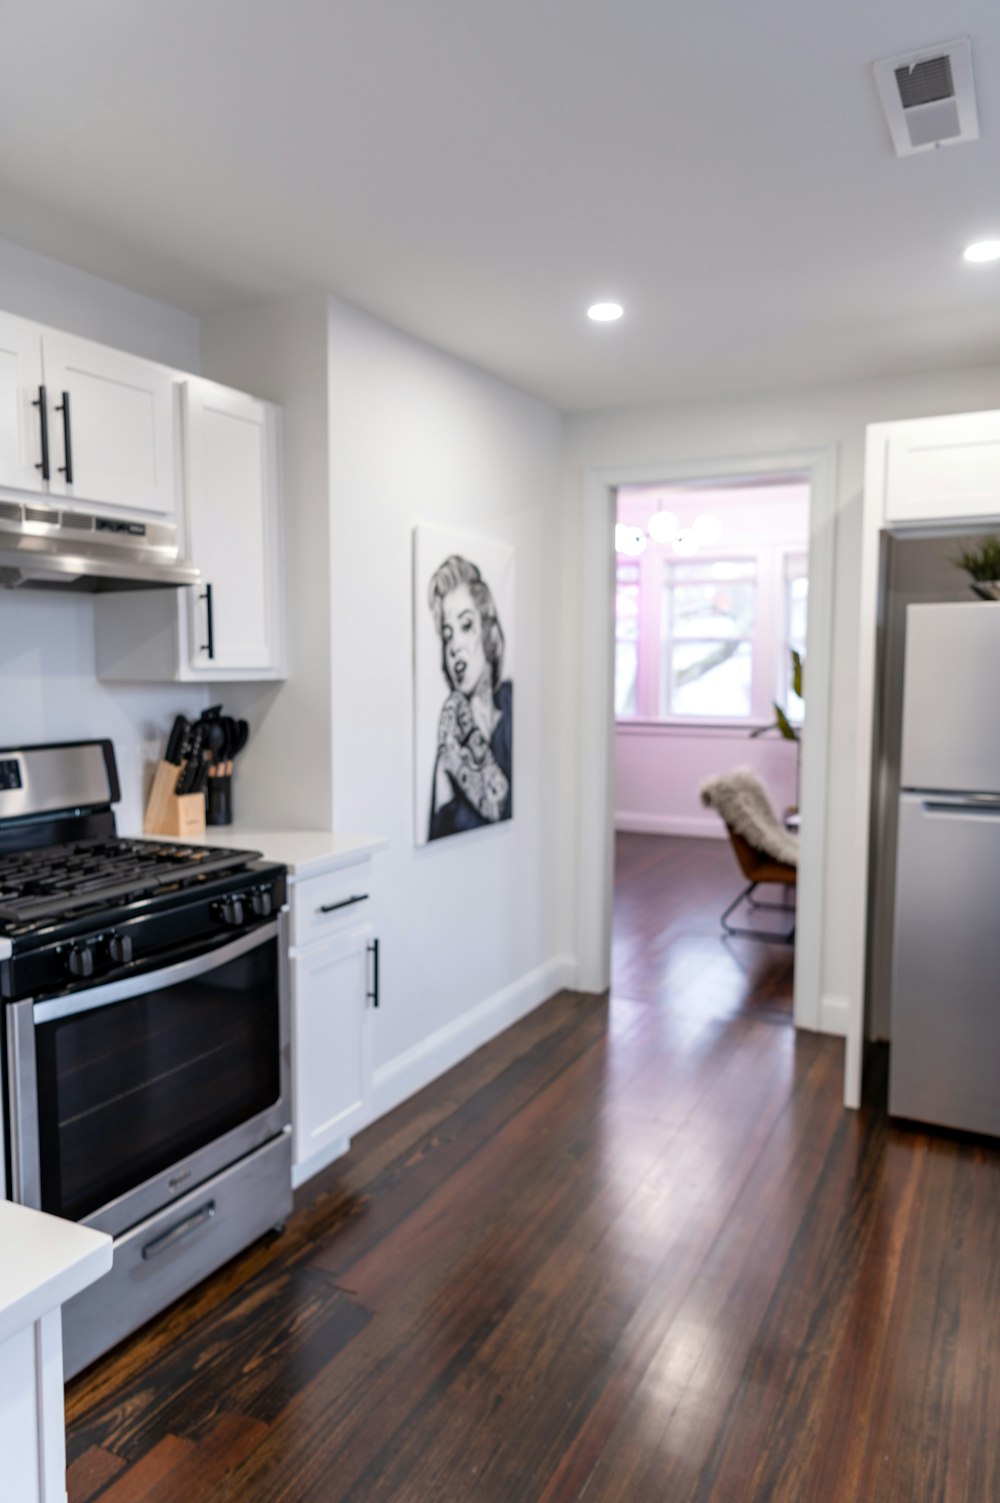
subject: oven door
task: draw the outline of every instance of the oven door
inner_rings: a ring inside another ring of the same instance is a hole
[[[7,1009],[13,1197],[20,1202],[117,1235],[286,1129],[290,1119],[286,910],[276,919],[209,951],[162,968],[53,999],[21,1002]]]

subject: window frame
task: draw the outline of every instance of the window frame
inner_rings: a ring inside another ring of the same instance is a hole
[[[703,549],[693,556],[662,557],[659,584],[661,622],[659,639],[660,655],[658,682],[660,712],[656,723],[667,725],[753,726],[756,722],[756,690],[759,673],[760,638],[761,550],[750,548]],[[748,715],[717,715],[693,714],[662,707],[671,703],[673,651],[678,641],[684,643],[734,642],[747,644],[750,649],[750,710]],[[753,591],[753,626],[748,634],[727,638],[675,637],[673,631],[675,591],[678,586],[719,582],[693,579],[671,579],[671,574],[678,569],[727,563],[745,565],[747,573],[734,577],[733,582],[750,583]]]

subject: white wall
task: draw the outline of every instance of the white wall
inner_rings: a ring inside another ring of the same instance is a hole
[[[24,589],[0,592],[0,745],[21,745],[50,740],[109,736],[114,740],[122,780],[121,828],[140,828],[147,761],[157,755],[175,712],[198,712],[208,701],[204,687],[105,687],[96,680],[94,665],[94,601],[87,596]],[[0,308],[185,369],[198,370],[200,358],[197,318],[5,241],[0,241]]]
[[[190,372],[200,372],[200,322],[195,316],[5,240],[0,240],[0,309]]]
[[[555,746],[555,696],[559,678],[553,573],[562,422],[550,407],[338,301],[330,300],[330,451],[332,504],[334,813],[337,828],[379,831],[390,837],[389,851],[379,857],[385,1003],[377,1018],[376,1066],[412,1085],[432,1058],[447,1060],[446,1040],[481,1041],[465,1024],[485,1004],[488,1032],[556,990],[564,976],[557,948],[556,894],[567,875],[555,842],[559,771]],[[418,520],[500,538],[516,546],[518,670],[514,691],[514,818],[510,823],[414,848],[413,834],[412,661],[412,528]],[[427,1060],[415,1059],[430,1035],[434,1049]]]
[[[826,821],[826,908],[823,956],[823,994],[833,1005],[848,993],[856,944],[844,891],[852,855],[855,744],[854,689],[857,654],[858,578],[865,428],[869,422],[999,407],[1000,367],[794,390],[708,402],[623,409],[580,415],[568,421],[561,504],[562,608],[560,654],[564,672],[560,727],[564,798],[560,841],[569,852],[575,851],[579,767],[576,738],[579,710],[578,684],[586,669],[576,649],[577,624],[584,605],[579,593],[579,519],[583,502],[585,473],[592,468],[772,453],[837,444],[838,464],[833,658],[828,799]],[[575,890],[568,883],[561,892],[560,930],[565,948],[575,948]]]
[[[234,817],[247,827],[328,829],[332,827],[331,633],[329,567],[328,347],[326,298],[318,294],[206,319],[203,328],[203,374],[277,403],[282,407],[284,520],[288,678],[285,683],[226,685],[218,691],[229,712],[248,720],[253,733],[233,780]]]

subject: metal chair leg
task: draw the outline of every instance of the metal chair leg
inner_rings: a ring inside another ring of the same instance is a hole
[[[731,924],[728,918],[742,902],[747,901],[755,908],[785,909],[783,904],[765,903],[754,901],[752,895],[759,884],[752,881],[728,906],[721,916],[720,921],[726,936],[745,938],[766,943],[794,944],[795,924],[787,931],[769,932]]]

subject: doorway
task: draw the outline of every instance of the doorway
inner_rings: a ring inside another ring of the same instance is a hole
[[[808,592],[809,486],[806,476],[788,474],[656,485],[629,485],[618,488],[615,536],[615,914],[611,980],[616,993],[675,996],[680,982],[726,1012],[752,1005],[792,1020],[800,740],[803,724]],[[719,791],[736,803],[728,824],[699,798],[704,784],[719,779]],[[754,842],[760,885],[748,891],[747,848],[727,835],[741,826]]]
[[[578,900],[579,984],[582,990],[600,992],[610,985],[614,870],[615,746],[614,693],[616,560],[614,536],[618,492],[625,487],[722,484],[794,476],[808,485],[810,498],[808,537],[809,730],[802,740],[799,785],[802,824],[798,874],[797,953],[794,984],[794,1019],[797,1026],[839,1032],[835,1010],[823,999],[821,985],[828,722],[830,670],[830,625],[834,554],[834,452],[824,449],[618,467],[590,471],[585,478],[581,518],[581,645],[585,664],[580,709],[581,778],[578,805],[580,847]]]

